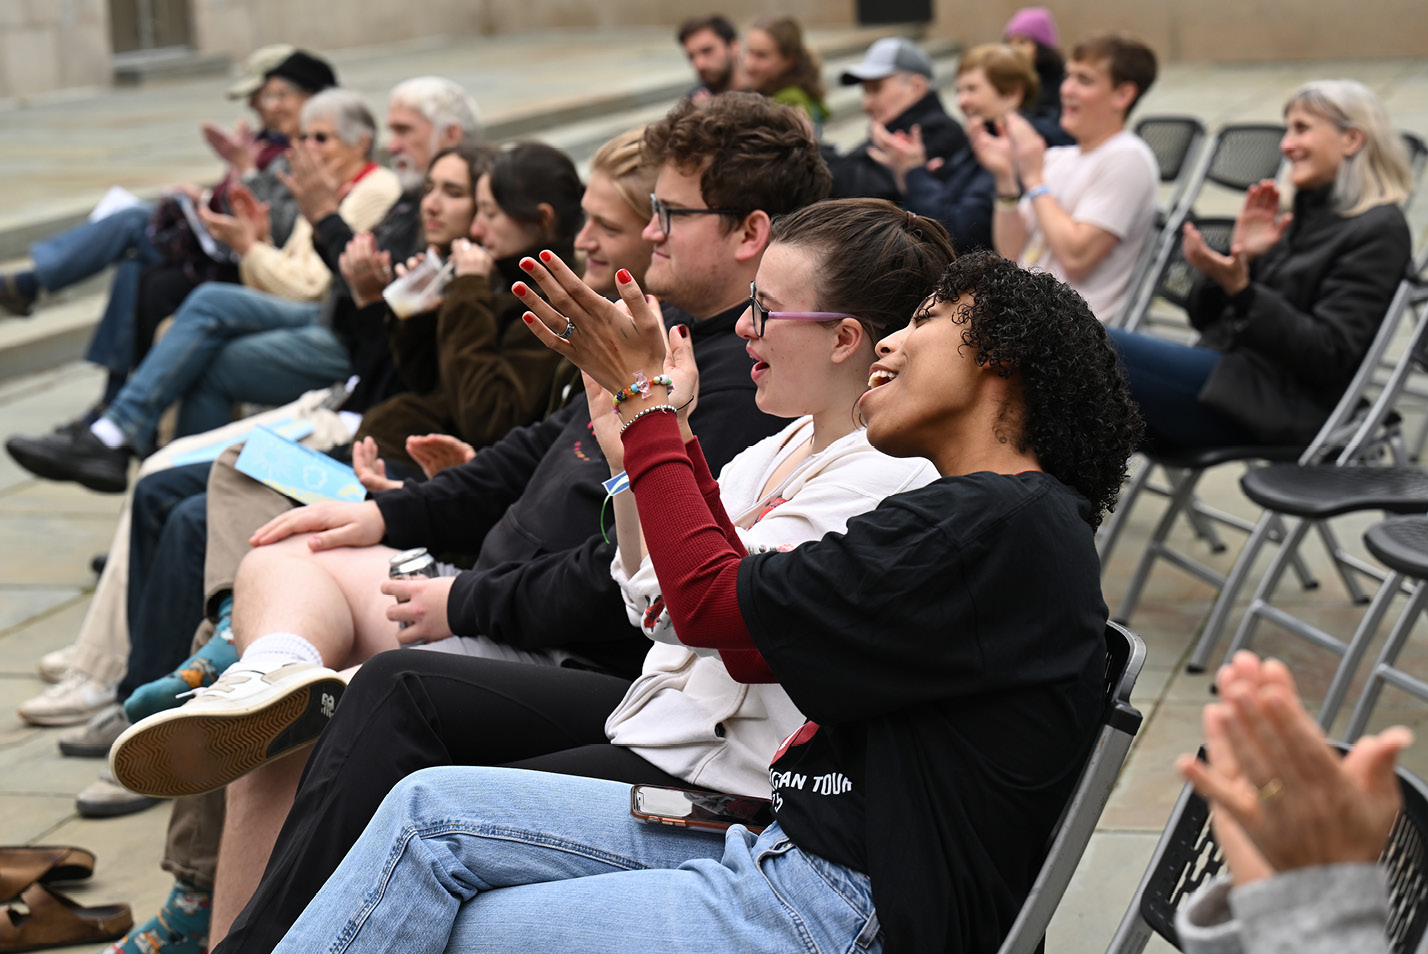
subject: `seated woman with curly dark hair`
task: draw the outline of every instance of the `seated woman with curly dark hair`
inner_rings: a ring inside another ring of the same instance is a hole
[[[617,275],[626,313],[592,293],[554,254],[521,263],[551,296],[548,305],[524,288],[535,334],[616,394],[626,456],[644,535],[680,640],[717,651],[742,679],[778,680],[810,720],[770,755],[776,822],[758,835],[736,825],[725,836],[647,825],[631,817],[627,785],[503,769],[438,768],[412,774],[390,793],[357,844],[276,950],[427,951],[460,950],[627,951],[632,949],[995,951],[1023,902],[1092,740],[1101,714],[1105,620],[1092,532],[1118,488],[1140,424],[1102,327],[1079,296],[1047,274],[1029,273],[988,252],[955,261],[907,326],[881,341],[860,410],[872,445],[896,457],[928,457],[942,476],[925,487],[896,495],[817,542],[752,556],[737,539],[696,441],[682,431],[666,376],[690,359],[689,339],[664,327],[626,271]]]

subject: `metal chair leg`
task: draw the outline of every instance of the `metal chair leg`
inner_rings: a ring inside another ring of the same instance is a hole
[[[1230,658],[1240,650],[1246,648],[1257,624],[1259,613],[1259,608],[1268,604],[1284,573],[1295,561],[1298,548],[1309,528],[1306,520],[1297,522],[1280,546],[1279,550],[1256,590],[1242,618],[1230,645],[1226,651],[1226,658]],[[1270,517],[1277,518],[1278,514]]]
[[[1367,612],[1348,643],[1343,657],[1332,679],[1318,716],[1319,724],[1327,731],[1336,717],[1363,656],[1377,631],[1403,580],[1403,575],[1391,572],[1376,594]],[[1415,590],[1405,614],[1411,612],[1410,621],[1418,615],[1413,602],[1422,600],[1420,593],[1428,596],[1428,590],[1420,586]]]
[[[1252,532],[1225,581],[1207,618],[1186,668],[1191,674],[1204,672],[1210,656],[1219,640],[1234,602],[1245,583],[1264,544],[1270,540],[1275,528],[1274,514],[1265,513]]]
[[[1165,548],[1165,542],[1177,517],[1192,498],[1201,472],[1164,468],[1172,484],[1173,489],[1165,511],[1157,524],[1133,575],[1114,620],[1124,623],[1134,611],[1153,565]]]
[[[1428,600],[1428,581],[1419,581],[1407,605],[1394,628],[1390,633],[1371,672],[1364,690],[1351,716],[1346,732],[1345,741],[1353,742],[1362,734],[1376,704],[1385,680],[1381,670],[1392,666]],[[1395,591],[1402,580],[1394,573],[1385,584],[1385,590],[1391,585]]]

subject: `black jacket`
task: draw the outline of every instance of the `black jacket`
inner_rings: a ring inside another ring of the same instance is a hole
[[[938,158],[949,159],[967,146],[967,138],[960,124],[947,113],[936,91],[931,91],[886,125],[890,132],[908,132],[915,125],[920,126],[928,159]],[[899,202],[901,198],[893,173],[867,154],[871,144],[870,139],[843,157],[829,157],[829,166],[834,176],[829,198],[875,197]]]
[[[907,190],[902,202],[905,208],[920,215],[936,219],[949,231],[956,252],[960,255],[979,248],[993,249],[992,227],[995,197],[995,177],[981,166],[971,148],[967,147],[953,157],[935,175],[922,168],[912,169],[906,176]]]
[[[1241,424],[1266,443],[1304,443],[1314,438],[1364,359],[1411,257],[1411,236],[1403,213],[1396,205],[1380,205],[1351,218],[1340,217],[1329,206],[1328,188],[1298,194],[1294,204],[1294,219],[1282,240],[1251,266],[1251,284],[1232,299],[1214,282],[1201,276],[1193,286],[1187,307],[1192,324],[1203,334],[1198,344],[1224,353],[1199,394],[1199,400]]]
[[[407,388],[393,360],[387,338],[386,323],[387,308],[383,300],[359,309],[353,301],[338,267],[339,258],[354,234],[350,226],[334,212],[314,226],[314,248],[332,273],[332,284],[321,313],[321,322],[332,331],[348,352],[352,368],[359,381],[342,409],[360,413]],[[418,190],[404,193],[372,230],[379,250],[391,252],[392,262],[404,261],[422,248],[419,209],[421,196]]]
[[[528,652],[564,646],[612,673],[634,679],[649,648],[648,639],[627,621],[625,606],[609,570],[616,548],[612,519],[605,513],[609,543],[601,537],[601,510],[609,468],[589,427],[588,407],[582,398],[538,424],[516,429],[464,465],[442,471],[427,482],[376,495],[387,527],[387,543],[397,547],[425,546],[432,550],[477,554],[474,567],[455,578],[448,602],[448,621],[453,633],[483,636]],[[757,411],[744,342],[732,332],[744,303],[689,327],[701,375],[699,402],[690,422],[715,473],[732,457],[787,423]]]

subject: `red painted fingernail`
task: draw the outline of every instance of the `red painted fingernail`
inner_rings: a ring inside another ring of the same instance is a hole
[[[528,324],[533,324],[535,319],[533,313],[527,312],[522,315],[523,320]]]
[[[519,297],[525,296],[527,289],[523,283],[518,282],[512,286],[512,292]]]
[[[536,264],[533,259],[527,257],[518,262],[521,268],[529,272],[533,270]]]
[[[553,259],[553,255],[550,251],[547,250],[540,252],[540,258],[542,262],[549,263]]]
[[[617,273],[617,280],[622,283],[629,283],[633,280],[631,275],[627,270],[622,268]]]
[[[690,337],[689,330],[686,325],[677,325],[678,331],[681,337],[686,339]]]

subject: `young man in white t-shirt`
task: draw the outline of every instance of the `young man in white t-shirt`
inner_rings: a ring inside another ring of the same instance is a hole
[[[1011,113],[993,135],[978,123],[967,129],[977,158],[996,177],[997,207],[992,225],[996,251],[1024,266],[1045,268],[1077,289],[1102,321],[1113,319],[1123,303],[1134,266],[1152,227],[1159,174],[1155,158],[1146,144],[1124,128],[1127,115],[1156,78],[1156,55],[1144,44],[1123,34],[1098,34],[1074,47],[1061,88],[1062,126],[1076,141],[1076,145],[1050,148],[1020,114]]]

